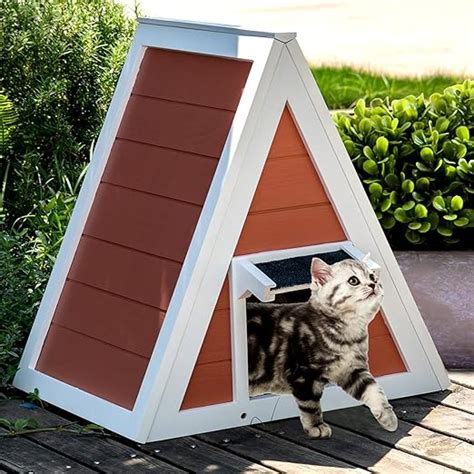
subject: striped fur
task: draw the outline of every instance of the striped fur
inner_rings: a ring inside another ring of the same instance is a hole
[[[313,259],[311,271],[313,279],[310,299],[305,303],[277,304],[247,303],[249,384],[251,395],[269,393],[293,395],[299,408],[301,421],[304,429],[311,437],[322,438],[331,436],[331,429],[323,420],[320,401],[325,385],[329,383],[336,383],[353,397],[367,405],[377,420],[386,430],[393,431],[397,426],[397,419],[382,390],[369,371],[367,362],[368,344],[368,325],[380,307],[383,291],[377,276],[362,263],[347,259],[330,266],[319,259]]]

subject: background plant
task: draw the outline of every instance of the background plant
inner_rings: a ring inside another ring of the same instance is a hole
[[[64,170],[75,179],[86,161],[90,144],[97,135],[104,117],[135,28],[135,22],[124,15],[123,7],[110,0],[7,0],[0,2],[0,16],[2,23],[0,38],[0,88],[14,104],[18,117],[15,133],[11,135],[11,146],[6,157],[14,170],[10,173],[9,186],[6,193],[6,205],[11,221],[31,210],[31,203],[36,201],[40,186],[50,179],[52,187],[59,188],[61,179],[57,171]],[[56,161],[60,166],[53,166]]]
[[[434,246],[458,244],[458,248],[472,246],[472,229],[474,225],[473,197],[474,187],[474,81],[467,80],[463,83],[446,88],[443,93],[434,93],[426,101],[423,95],[417,97],[410,95],[402,99],[389,100],[376,98],[367,106],[364,100],[358,101],[351,116],[341,113],[335,115],[334,120],[365,187],[371,202],[382,225],[394,245],[400,247],[424,244]]]

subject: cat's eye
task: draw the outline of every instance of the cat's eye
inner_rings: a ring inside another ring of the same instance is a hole
[[[353,286],[356,286],[360,284],[360,282],[358,278],[354,276],[351,276],[348,281],[349,284]]]

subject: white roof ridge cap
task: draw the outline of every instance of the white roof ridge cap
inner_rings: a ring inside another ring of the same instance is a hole
[[[295,38],[297,33],[293,32],[272,32],[248,29],[237,25],[231,25],[212,23],[190,21],[177,19],[146,17],[140,17],[138,20],[140,24],[147,24],[177,28],[193,29],[198,30],[248,36],[265,37],[272,38],[285,43]]]

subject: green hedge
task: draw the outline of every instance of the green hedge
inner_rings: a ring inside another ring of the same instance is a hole
[[[10,216],[10,221],[30,211],[32,204],[38,201],[39,188],[47,182],[58,189],[63,171],[75,178],[88,158],[91,144],[98,134],[134,31],[136,22],[124,16],[123,7],[110,0],[0,0],[1,33],[0,38],[0,89],[14,105],[18,117],[17,128],[11,138],[11,146],[5,160],[0,165],[0,180],[4,175],[7,161],[11,164],[5,195],[5,207]]]
[[[358,101],[353,114],[339,113],[334,115],[334,120],[362,181],[377,215],[393,246],[401,248],[423,245],[433,247],[455,245],[459,248],[472,247],[474,220],[473,202],[474,184],[474,81],[467,80],[463,83],[446,88],[443,93],[432,94],[427,101],[422,95],[416,97],[411,95],[399,100],[373,99],[368,107],[363,100]]]

